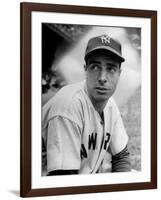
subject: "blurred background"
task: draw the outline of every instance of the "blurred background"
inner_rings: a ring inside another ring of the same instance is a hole
[[[119,107],[129,139],[129,147],[132,165],[133,169],[140,171],[141,169],[141,28],[111,27],[94,26],[65,24],[59,24],[43,23],[42,26],[42,106],[62,87],[67,84],[74,83],[83,80],[85,76],[83,65],[84,65],[84,59],[85,49],[89,38],[106,33],[120,41],[122,45],[122,53],[125,61],[122,65],[122,71],[119,83],[116,91],[114,97]],[[44,147],[42,142],[42,147]]]

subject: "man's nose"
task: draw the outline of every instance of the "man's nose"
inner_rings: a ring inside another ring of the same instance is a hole
[[[99,79],[98,80],[100,84],[103,84],[107,82],[107,74],[106,70],[101,70],[100,74],[99,75]]]

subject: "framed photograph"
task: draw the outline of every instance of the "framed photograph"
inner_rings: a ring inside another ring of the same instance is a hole
[[[20,3],[21,57],[21,108],[20,173],[20,197],[29,197],[89,193],[149,189],[157,189],[157,12],[150,10],[141,10],[65,5],[30,3]]]

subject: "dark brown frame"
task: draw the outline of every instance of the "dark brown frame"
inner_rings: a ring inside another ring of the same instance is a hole
[[[151,189],[157,188],[157,11],[145,10],[122,9],[79,6],[49,4],[29,3],[24,2],[20,4],[20,39],[21,44],[20,48],[21,54],[20,58],[21,70],[21,80],[20,84],[21,90],[21,128],[20,151],[20,196],[23,197],[46,196],[51,195],[57,195],[72,194],[104,192],[132,190]],[[31,78],[31,23],[31,15],[32,11],[54,12],[67,13],[91,14],[100,15],[118,16],[135,17],[140,17],[147,18],[151,19],[151,182],[120,184],[101,185],[87,186],[66,187],[58,188],[36,189],[32,189],[31,184],[32,175],[31,174],[31,135],[32,137],[31,126],[32,126],[31,121],[32,116],[31,113],[31,89],[32,85]]]

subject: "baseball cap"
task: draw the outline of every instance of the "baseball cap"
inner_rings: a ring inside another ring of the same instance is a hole
[[[112,38],[109,36],[105,34],[106,35],[103,35],[91,38],[88,42],[85,54],[85,61],[89,55],[90,53],[90,55],[97,50],[103,49],[101,50],[106,50],[116,56],[121,61],[119,62],[123,62],[126,60],[122,57],[122,53],[121,46],[120,42],[113,38]]]

